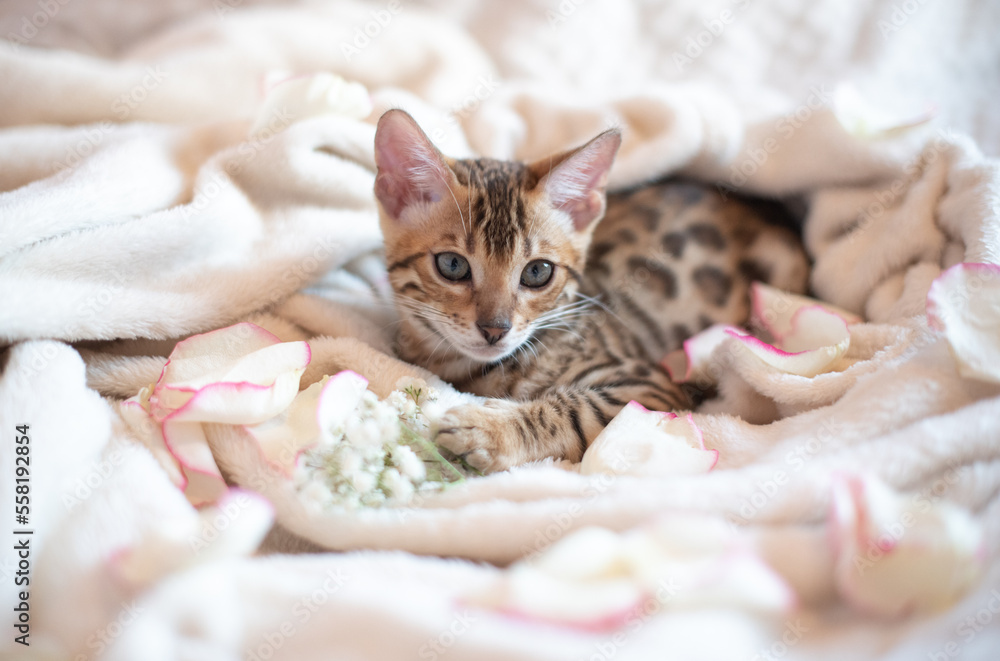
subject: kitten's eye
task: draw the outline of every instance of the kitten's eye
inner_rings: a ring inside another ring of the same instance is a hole
[[[543,286],[548,283],[552,276],[553,271],[553,267],[551,263],[543,260],[537,260],[528,264],[522,272],[520,279],[521,284],[527,287],[534,288],[538,288]]]
[[[465,280],[470,277],[470,266],[467,259],[455,253],[447,252],[436,255],[436,261],[437,269],[442,276],[448,280],[457,281]]]

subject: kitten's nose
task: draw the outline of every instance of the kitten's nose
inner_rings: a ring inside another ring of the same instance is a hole
[[[493,320],[486,322],[477,322],[476,325],[480,332],[490,345],[494,344],[504,337],[511,327],[510,320]]]

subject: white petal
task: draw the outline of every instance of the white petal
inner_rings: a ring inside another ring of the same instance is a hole
[[[768,365],[787,373],[807,377],[813,377],[826,371],[830,365],[846,352],[850,344],[850,334],[848,326],[842,317],[819,306],[811,306],[798,309],[791,319],[789,325],[778,346],[769,344],[755,337],[727,330],[731,336],[736,338],[747,351]]]
[[[836,560],[835,576],[837,588],[846,601],[864,611],[889,617],[904,615],[916,611],[931,611],[944,608],[956,602],[981,574],[983,554],[981,526],[965,510],[945,501],[936,502],[897,494],[874,477],[842,476],[835,481],[830,522]]]
[[[718,381],[717,370],[713,370],[711,359],[716,349],[730,337],[729,331],[739,332],[736,328],[725,324],[715,324],[687,339],[683,344],[683,348],[669,353],[661,363],[670,375],[672,380],[678,383],[695,382],[714,383]]]
[[[703,473],[712,469],[718,460],[718,450],[705,450],[701,434],[690,415],[680,419],[676,414],[650,411],[633,401],[623,408],[598,436],[584,454],[580,467],[581,474],[605,473],[650,476]]]
[[[930,326],[943,331],[962,376],[1000,383],[1000,298],[1000,265],[965,263],[950,268],[932,283],[927,300],[927,312]]]

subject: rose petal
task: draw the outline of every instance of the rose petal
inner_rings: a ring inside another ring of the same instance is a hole
[[[163,438],[166,446],[181,466],[186,482],[183,488],[188,500],[196,505],[213,502],[225,492],[227,487],[215,460],[200,422],[178,421],[169,419],[162,422]]]
[[[489,592],[480,593],[472,602],[476,605],[495,609],[502,613],[535,622],[567,626],[587,631],[608,631],[621,627],[642,603],[644,593],[635,582],[627,578],[609,579],[584,582],[559,578],[527,564],[520,564],[511,568]]]
[[[184,475],[180,464],[167,447],[163,437],[161,425],[151,417],[147,409],[149,389],[145,389],[137,395],[120,403],[119,409],[123,419],[132,431],[135,437],[148,449],[163,468],[171,482],[183,491],[187,483],[187,479]]]
[[[710,369],[712,356],[717,347],[727,340],[730,336],[729,331],[739,332],[735,327],[723,324],[716,324],[686,339],[683,344],[683,348],[671,352],[663,359],[662,364],[676,383],[717,381]]]
[[[250,436],[256,440],[265,459],[289,475],[294,468],[299,452],[315,444],[320,434],[320,427],[317,421],[317,409],[320,396],[330,377],[326,377],[298,393],[286,410],[269,420],[245,427]]]
[[[300,378],[305,366],[274,375],[270,385],[259,385],[245,382],[239,383],[222,382],[206,385],[191,395],[185,404],[162,418],[162,420],[212,422],[230,424],[253,424],[272,418],[287,408],[298,393]],[[301,347],[292,347],[294,352],[301,353]],[[302,342],[290,344],[306,345]]]
[[[713,520],[690,516],[677,516],[621,535],[606,529],[589,527],[572,532],[531,559],[516,563],[495,583],[478,592],[471,600],[474,604],[533,621],[601,632],[622,626],[642,608],[652,614],[652,604],[667,608],[744,608],[767,614],[785,614],[797,605],[797,597],[786,581],[730,533],[721,519]]]
[[[548,547],[545,552],[533,560],[533,566],[554,576],[569,580],[595,580],[620,577],[629,573],[629,567],[625,559],[622,537],[609,529],[596,527],[586,527],[578,530]]]
[[[781,342],[781,349],[754,337],[729,330],[728,334],[738,339],[744,347],[767,364],[787,373],[808,377],[813,377],[823,372],[847,351],[850,343],[850,334],[847,323],[842,317],[819,306],[812,306],[798,309],[791,319]]]
[[[796,329],[795,317],[801,309],[818,307],[834,315],[838,316],[848,325],[863,322],[862,317],[836,306],[807,297],[783,291],[761,282],[754,282],[751,286],[751,323],[756,327],[767,331],[778,346],[782,346],[785,337]]]
[[[254,324],[243,323],[192,337],[176,345],[150,398],[152,413],[159,421],[190,404],[183,419],[233,423],[262,421],[275,415],[287,406],[298,390],[298,380],[311,358],[309,346],[306,342],[281,343],[278,338]],[[192,404],[198,394],[198,401]]]
[[[1000,282],[1000,264],[963,263],[951,267],[932,283],[927,297],[927,312],[929,324],[934,328],[943,332],[962,376],[1000,383]]]
[[[893,618],[916,611],[938,610],[953,604],[976,580],[982,570],[983,547],[981,526],[964,510],[946,501],[932,502],[914,496],[904,497],[897,494],[874,477],[838,476],[834,482],[829,526],[836,558],[835,579],[837,587],[843,598],[859,610]]]
[[[226,491],[225,484],[203,430],[202,423],[253,424],[269,420],[288,408],[298,392],[300,378],[311,358],[310,346],[304,342],[282,343],[276,336],[253,324],[243,323],[191,337],[176,344],[153,390],[145,389],[122,408],[124,416],[135,425],[147,425],[140,412],[147,413],[159,429],[144,431],[142,437],[192,503],[201,504],[212,502]],[[174,461],[162,455],[164,447]]]
[[[654,476],[703,473],[711,470],[718,461],[718,450],[705,450],[702,436],[690,413],[683,419],[672,413],[650,411],[632,400],[601,432],[584,454],[580,467],[581,474],[603,473]]]
[[[762,612],[785,613],[799,605],[797,595],[784,578],[762,560],[720,519],[684,514],[671,514],[625,537],[625,551],[631,573],[637,577],[650,594],[669,592],[669,605],[674,608],[741,608]]]
[[[248,322],[244,322],[227,327],[192,336],[177,343],[172,351],[158,383],[190,384],[192,389],[221,380],[232,365],[253,352],[280,344],[279,338],[257,325]]]
[[[795,609],[798,605],[798,596],[782,577],[755,554],[744,548],[725,554],[714,556],[710,562],[698,567],[698,573],[687,582],[684,590],[677,595],[675,606],[689,608],[735,608],[762,612],[785,613]]]
[[[252,425],[246,425],[245,429],[257,442],[265,459],[289,475],[294,470],[299,453],[316,444],[321,435],[343,426],[359,405],[369,382],[363,377],[351,371],[342,371],[335,375],[323,378],[299,393],[285,410],[271,419]]]

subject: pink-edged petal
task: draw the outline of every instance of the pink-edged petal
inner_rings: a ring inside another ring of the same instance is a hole
[[[177,343],[171,353],[157,386],[167,383],[188,383],[194,388],[219,380],[234,364],[247,355],[282,343],[279,338],[263,328],[248,322],[245,322],[190,337]]]
[[[680,383],[696,381],[700,382],[708,380],[713,382],[717,381],[711,370],[711,357],[716,349],[731,336],[727,331],[738,332],[736,328],[725,324],[715,324],[687,339],[683,344],[683,348],[669,353],[662,361],[662,365],[669,373],[673,381]]]
[[[624,548],[622,536],[606,528],[588,526],[575,531],[548,547],[545,552],[532,559],[533,566],[547,573],[564,579],[585,581],[619,577],[628,572],[629,567],[624,560]]]
[[[284,411],[271,419],[245,427],[250,436],[256,440],[265,459],[286,474],[291,474],[295,467],[298,455],[304,450],[316,444],[321,436],[342,427],[357,408],[367,388],[368,382],[365,378],[351,371],[345,370],[316,382],[298,394]]]
[[[630,574],[623,551],[623,537],[605,528],[585,527],[571,533],[554,543],[533,559],[516,563],[495,583],[473,596],[471,603],[532,622],[564,626],[587,631],[606,631],[620,627],[642,602],[645,593],[642,587]]]
[[[677,598],[677,606],[689,608],[734,608],[761,612],[786,613],[798,607],[799,603],[798,596],[785,579],[754,553],[743,547],[713,557],[711,562],[698,567],[696,575]]]
[[[899,495],[875,478],[866,476],[837,476],[834,482],[829,527],[836,560],[835,581],[838,591],[848,603],[862,611],[888,617],[896,617],[919,611],[932,611],[945,608],[956,602],[981,574],[983,553],[982,528],[966,511],[946,501],[933,502],[916,497]]]
[[[847,322],[839,314],[833,313],[819,305],[800,307],[792,317],[790,330],[783,338],[779,346],[786,352],[794,353],[818,349],[831,346],[839,347],[843,353],[849,345],[850,333]]]
[[[786,373],[807,377],[813,377],[825,371],[846,352],[850,344],[850,332],[847,324],[841,317],[818,306],[799,308],[789,323],[780,348],[752,336],[735,331],[726,331],[729,335],[738,339],[743,346],[763,362]]]
[[[668,601],[671,608],[738,608],[767,613],[785,613],[797,607],[799,598],[788,583],[756,554],[744,540],[734,533],[722,518],[672,513],[625,536],[625,546],[630,572],[637,576],[648,592]]]
[[[593,632],[611,631],[620,627],[640,608],[645,596],[641,588],[632,580],[626,577],[589,581],[575,581],[554,576],[527,564],[513,566],[489,591],[477,594],[471,604],[492,609],[504,614],[538,624],[555,625]]]
[[[776,344],[780,346],[786,336],[793,331],[795,314],[802,308],[817,307],[841,318],[847,326],[864,320],[857,315],[842,308],[807,297],[783,291],[761,282],[754,282],[751,286],[751,322],[754,326],[767,331]]]
[[[204,422],[228,424],[255,424],[271,419],[286,410],[298,393],[300,378],[311,358],[310,346],[304,342],[283,343],[274,335],[254,324],[243,323],[191,337],[176,345],[152,390],[145,389],[123,408],[123,415],[136,424],[148,427],[144,436],[148,445],[192,503],[201,504],[212,502],[225,492],[225,485],[202,428]],[[152,425],[142,418],[140,411],[149,415]]]
[[[184,491],[190,502],[196,505],[212,502],[226,491],[227,487],[216,463],[200,422],[178,421],[167,419],[162,424],[163,436],[166,446],[181,467],[186,479]]]
[[[271,417],[287,406],[298,390],[298,380],[311,358],[310,346],[304,342],[279,343],[255,349],[265,338],[255,334],[244,341],[244,334],[236,334],[228,342],[206,341],[207,347],[196,343],[188,345],[187,352],[222,346],[228,351],[224,358],[216,355],[190,355],[184,358],[175,358],[177,351],[172,353],[151,398],[152,414],[161,420],[179,409],[187,407],[187,419],[224,422],[257,422]],[[237,415],[244,415],[248,411],[257,411],[256,416],[240,420],[212,418],[234,406],[238,407],[243,394],[254,390],[260,391],[255,402],[248,402]],[[226,383],[226,388],[204,396],[198,403],[188,407],[192,400],[210,388]],[[268,408],[261,410],[259,406],[268,406],[266,389],[274,388],[274,397]],[[217,332],[203,336],[196,336],[184,342],[190,343]],[[203,414],[211,417],[198,418]]]
[[[704,473],[712,469],[718,461],[718,450],[705,450],[702,434],[689,414],[681,419],[675,414],[647,410],[637,402],[633,401],[626,405],[598,436],[586,451],[580,465],[581,474],[625,474],[641,476],[654,476]]]
[[[797,596],[786,581],[730,532],[722,520],[687,515],[673,517],[623,534],[589,526],[570,533],[529,560],[520,561],[504,572],[499,580],[474,594],[470,603],[537,623],[554,624],[590,631],[606,631],[621,627],[642,610],[705,608],[738,608],[766,615],[784,615],[798,606]]]
[[[318,419],[318,410],[321,394],[331,378],[327,377],[309,386],[298,394],[287,409],[277,416],[266,421],[245,427],[248,433],[257,443],[265,459],[288,475],[294,470],[297,458],[301,452],[316,443],[321,431]]]
[[[961,374],[966,377],[1000,383],[1000,282],[1000,264],[964,263],[951,267],[932,283],[927,297],[927,312],[929,324],[934,328],[943,332]]]
[[[186,487],[187,481],[180,464],[167,447],[163,437],[161,425],[153,419],[143,404],[143,392],[120,403],[120,414],[131,430],[134,436],[142,445],[148,449],[164,470],[172,483],[183,491]],[[148,390],[144,390],[147,396],[145,404],[148,407]]]
[[[184,405],[170,413],[164,419],[183,421],[212,422],[230,424],[255,424],[271,418],[285,410],[297,395],[302,368],[277,374],[269,385],[259,385],[247,382],[235,383],[223,382],[206,385],[193,394]]]
[[[222,479],[214,475],[197,471],[182,465],[182,471],[185,477],[183,492],[188,501],[197,508],[214,503],[225,493],[226,485]]]

